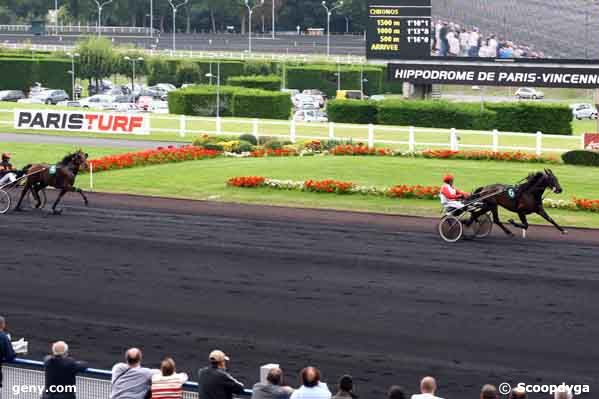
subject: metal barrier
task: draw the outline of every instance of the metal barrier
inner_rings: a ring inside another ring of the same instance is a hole
[[[2,366],[3,380],[2,395],[1,393],[0,398],[4,399],[18,396],[13,391],[13,389],[19,389],[18,399],[39,399],[39,391],[44,385],[44,367],[43,362],[23,359],[16,359],[15,361]],[[110,395],[110,382],[111,372],[106,370],[90,368],[82,375],[77,376],[76,383],[77,398],[82,399],[108,399]],[[195,382],[189,382],[184,385],[183,399],[198,399],[197,389],[199,385]],[[21,387],[32,387],[31,392],[24,392]],[[252,394],[252,390],[246,390],[244,394],[248,396]]]

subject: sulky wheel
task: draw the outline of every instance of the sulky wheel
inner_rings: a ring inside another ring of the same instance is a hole
[[[7,212],[10,208],[11,204],[11,200],[10,196],[6,191],[2,190],[0,190],[0,214],[3,214]]]
[[[438,230],[441,237],[444,241],[449,242],[455,242],[459,240],[462,236],[463,232],[463,226],[461,221],[457,217],[450,215],[445,215],[440,221],[438,226]]]
[[[474,224],[476,225],[475,230],[475,238],[485,238],[491,234],[493,227],[493,222],[490,215],[487,213],[478,217]]]

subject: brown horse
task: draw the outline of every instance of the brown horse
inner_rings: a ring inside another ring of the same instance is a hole
[[[56,209],[56,208],[62,197],[68,192],[78,192],[82,197],[87,207],[88,201],[85,195],[81,189],[74,186],[76,177],[79,171],[87,166],[87,162],[88,154],[78,149],[77,152],[67,155],[58,164],[54,165],[40,164],[28,165],[22,170],[29,176],[26,182],[15,210],[20,212],[22,200],[30,189],[37,203],[36,208],[41,207],[41,200],[39,195],[39,191],[49,186],[57,188],[60,192],[52,207],[53,214],[59,214],[63,212]]]
[[[557,194],[561,193],[562,189],[558,179],[549,168],[544,171],[530,174],[520,185],[514,186],[496,184],[482,187],[474,191],[472,199],[483,196],[487,193],[499,191],[498,195],[481,200],[483,205],[480,210],[472,213],[471,222],[480,216],[490,211],[492,214],[494,223],[498,225],[506,234],[513,235],[513,233],[503,225],[499,218],[498,211],[498,205],[512,212],[517,213],[520,219],[521,223],[517,223],[512,219],[508,220],[510,224],[515,227],[527,230],[529,226],[526,216],[535,213],[539,215],[556,227],[563,234],[568,233],[560,226],[548,215],[543,206],[543,196],[546,189],[550,189]]]

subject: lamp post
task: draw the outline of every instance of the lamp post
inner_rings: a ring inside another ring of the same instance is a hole
[[[254,9],[263,5],[264,4],[264,0],[260,0],[262,1],[260,3],[253,6],[249,6],[249,0],[245,0],[245,5],[248,10],[248,16],[249,22],[248,20],[249,25],[248,26],[248,51],[251,55],[252,51],[252,16]]]
[[[216,79],[217,83],[216,98],[216,115],[217,121],[220,117],[220,62],[217,62],[217,70]],[[205,75],[205,76],[209,78],[211,82],[213,77],[215,77],[211,72]]]
[[[271,0],[272,2],[272,16],[271,14],[272,22],[272,40],[275,40],[275,0]]]
[[[55,0],[54,5],[56,22],[55,20],[55,33],[58,37],[58,0]]]
[[[173,2],[172,0],[168,0],[168,1],[172,8],[173,14],[173,29],[172,36],[173,34],[172,41],[172,51],[175,52],[176,50],[176,38],[175,40],[176,34],[176,13],[178,8],[188,3],[189,0],[185,0],[179,3]]]
[[[74,59],[80,56],[80,54],[78,53],[70,53],[70,52],[66,54],[71,58],[71,68],[70,72],[72,76],[72,100],[75,100],[75,82],[76,78],[75,67]]]
[[[101,2],[98,0],[94,0],[97,5],[98,9],[98,26],[97,24],[98,30],[98,36],[101,36],[101,16],[102,10],[104,6],[109,4],[114,0],[107,0],[103,2]]]
[[[337,6],[335,6],[329,9],[329,8],[326,4],[326,0],[322,0],[322,5],[325,9],[327,13],[327,56],[331,55],[330,54],[330,19],[333,11],[343,6],[343,1],[340,1]]]
[[[135,78],[136,78],[135,74],[135,70],[136,62],[143,62],[144,59],[142,57],[132,58],[128,56],[125,56],[124,59],[131,62],[132,66],[132,85],[131,92],[133,93],[135,90],[134,86],[135,82]]]
[[[364,98],[364,83],[368,83],[368,79],[365,79],[364,76],[364,66],[365,65],[361,64],[360,77],[360,84],[361,98],[359,99],[363,100]]]
[[[153,38],[153,0],[150,0],[150,37]]]

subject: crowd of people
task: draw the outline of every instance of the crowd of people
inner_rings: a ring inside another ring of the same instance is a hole
[[[142,365],[143,355],[139,348],[129,348],[125,354],[125,361],[116,363],[111,369],[111,382],[110,399],[183,399],[183,385],[190,379],[186,373],[176,371],[176,362],[169,357],[162,360],[159,369],[151,369]],[[296,388],[285,384],[283,371],[277,366],[269,369],[265,380],[253,385],[251,399],[359,399],[354,390],[353,378],[349,375],[343,375],[339,380],[334,395],[326,383],[321,380],[321,374],[318,368],[310,366],[300,370],[300,386]],[[68,344],[62,340],[52,344],[50,354],[44,359],[45,377],[45,391],[41,399],[77,399],[76,390],[57,390],[50,387],[74,387],[76,383],[76,376],[86,370],[88,366],[86,362],[79,361],[70,356]],[[200,399],[232,399],[236,396],[245,395],[245,385],[232,376],[227,370],[228,357],[222,350],[213,350],[208,357],[208,364],[197,371],[198,395]],[[420,381],[420,393],[409,396],[404,388],[398,385],[391,386],[387,392],[387,399],[443,399],[438,395],[437,383],[434,377],[426,376]],[[4,318],[0,316],[0,393],[2,389],[2,363],[13,361],[15,356],[9,336],[6,332],[6,323]],[[479,399],[500,399],[498,389],[492,385],[484,385],[481,390]],[[557,391],[552,399],[573,399],[573,394],[564,386]],[[515,387],[509,395],[509,399],[527,399],[527,394],[523,388]]]
[[[510,41],[495,34],[489,34],[483,35],[477,27],[467,27],[443,20],[439,20],[434,24],[433,55],[448,57],[471,57],[494,58],[544,58],[545,56],[542,52],[534,50],[531,46],[517,45]]]

